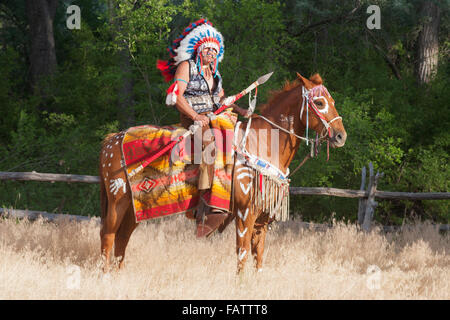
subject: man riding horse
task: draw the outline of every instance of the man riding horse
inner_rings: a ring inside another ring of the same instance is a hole
[[[180,124],[187,129],[195,122],[202,125],[202,149],[206,150],[210,144],[214,144],[214,134],[208,134],[210,127],[210,118],[219,107],[224,98],[224,91],[222,87],[222,78],[218,70],[218,64],[222,61],[224,53],[224,38],[212,25],[207,19],[201,19],[191,24],[185,28],[183,34],[175,40],[169,50],[171,57],[170,61],[159,61],[157,66],[161,71],[166,81],[175,80],[168,90],[166,101],[167,105],[174,105],[180,113]],[[203,196],[211,187],[214,170],[214,163],[206,161],[201,156],[198,187],[200,194],[200,202],[195,215],[197,226],[197,237],[207,236],[216,230],[229,214],[229,210],[225,210],[212,207],[205,201]],[[243,116],[247,116],[247,111],[234,104],[230,106],[233,111]]]
[[[321,143],[327,142],[327,159],[329,154],[329,147],[343,147],[347,136],[342,120],[335,107],[335,102],[318,73],[308,79],[297,73],[297,79],[271,95],[266,104],[259,108],[261,114],[253,114],[247,121],[237,122],[237,113],[247,117],[247,112],[232,104],[268,79],[270,74],[264,75],[241,92],[225,99],[218,64],[223,58],[224,48],[222,35],[214,29],[209,21],[203,19],[189,25],[169,49],[171,57],[169,61],[158,61],[157,65],[167,81],[175,80],[168,90],[166,104],[175,106],[180,113],[182,127],[146,125],[129,128],[121,132],[108,134],[103,141],[99,159],[101,214],[101,251],[105,261],[104,271],[108,270],[112,249],[114,245],[114,256],[119,259],[119,268],[123,267],[126,248],[131,235],[140,221],[181,213],[196,211],[198,237],[208,236],[219,227],[223,228],[234,219],[236,224],[236,252],[238,260],[238,273],[242,270],[249,255],[253,255],[256,260],[256,269],[261,270],[268,224],[272,221],[285,221],[289,219],[289,166],[303,141],[311,144],[311,154],[316,154]],[[192,163],[190,134],[197,135],[204,132],[204,139],[194,139],[194,163]],[[316,139],[309,139],[308,129],[315,131]],[[250,100],[250,114],[256,105],[256,99]],[[195,157],[201,155],[200,168]]]

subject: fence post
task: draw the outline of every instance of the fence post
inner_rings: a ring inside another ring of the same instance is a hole
[[[378,204],[375,200],[375,195],[378,182],[379,178],[380,178],[385,174],[378,172],[375,176],[373,170],[373,165],[370,161],[369,166],[369,170],[370,178],[369,176],[368,195],[365,211],[363,224],[362,226],[363,230],[367,232],[370,231],[371,225],[373,218],[375,209]]]
[[[358,223],[361,227],[364,221],[365,210],[367,201],[365,198],[360,198],[358,202]],[[366,178],[366,169],[365,165],[362,169],[362,174],[360,190],[364,191],[365,190]]]

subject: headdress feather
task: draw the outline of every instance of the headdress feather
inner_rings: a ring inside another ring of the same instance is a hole
[[[197,54],[197,52],[205,47],[212,47],[216,49],[218,53],[216,59],[214,71],[215,73],[217,70],[217,64],[222,61],[224,53],[224,40],[222,35],[213,27],[211,22],[206,19],[201,19],[192,23],[186,27],[181,35],[173,41],[172,45],[167,49],[171,58],[167,61],[157,60],[157,67],[161,72],[167,82],[172,80],[175,74],[178,64],[189,59],[194,59]]]

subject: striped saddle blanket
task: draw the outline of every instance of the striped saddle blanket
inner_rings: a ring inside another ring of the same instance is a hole
[[[194,150],[198,150],[192,136],[177,144],[175,148],[155,160],[134,176],[130,176],[131,171],[139,166],[143,162],[168,144],[175,138],[184,134],[187,130],[177,125],[160,127],[152,125],[145,125],[130,128],[126,131],[122,144],[122,154],[132,195],[133,207],[137,222],[149,219],[161,217],[177,213],[183,213],[196,208],[199,203],[198,181],[199,175],[199,164],[195,164],[195,157]],[[237,116],[228,109],[210,121],[214,139],[215,146],[214,173],[211,189],[203,194],[204,202],[209,206],[230,211],[231,182],[233,163],[232,145],[235,125]]]

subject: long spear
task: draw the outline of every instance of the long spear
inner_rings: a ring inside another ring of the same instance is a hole
[[[142,170],[157,158],[164,154],[166,152],[174,147],[178,143],[192,134],[193,134],[200,128],[200,124],[194,124],[190,126],[188,131],[187,131],[182,135],[173,139],[171,142],[149,158],[141,163],[141,165],[134,169],[128,174],[130,178]],[[267,74],[260,77],[247,88],[235,95],[227,97],[224,101],[221,107],[214,112],[215,116],[220,113],[242,97],[258,86],[266,82],[271,76],[273,72]]]

